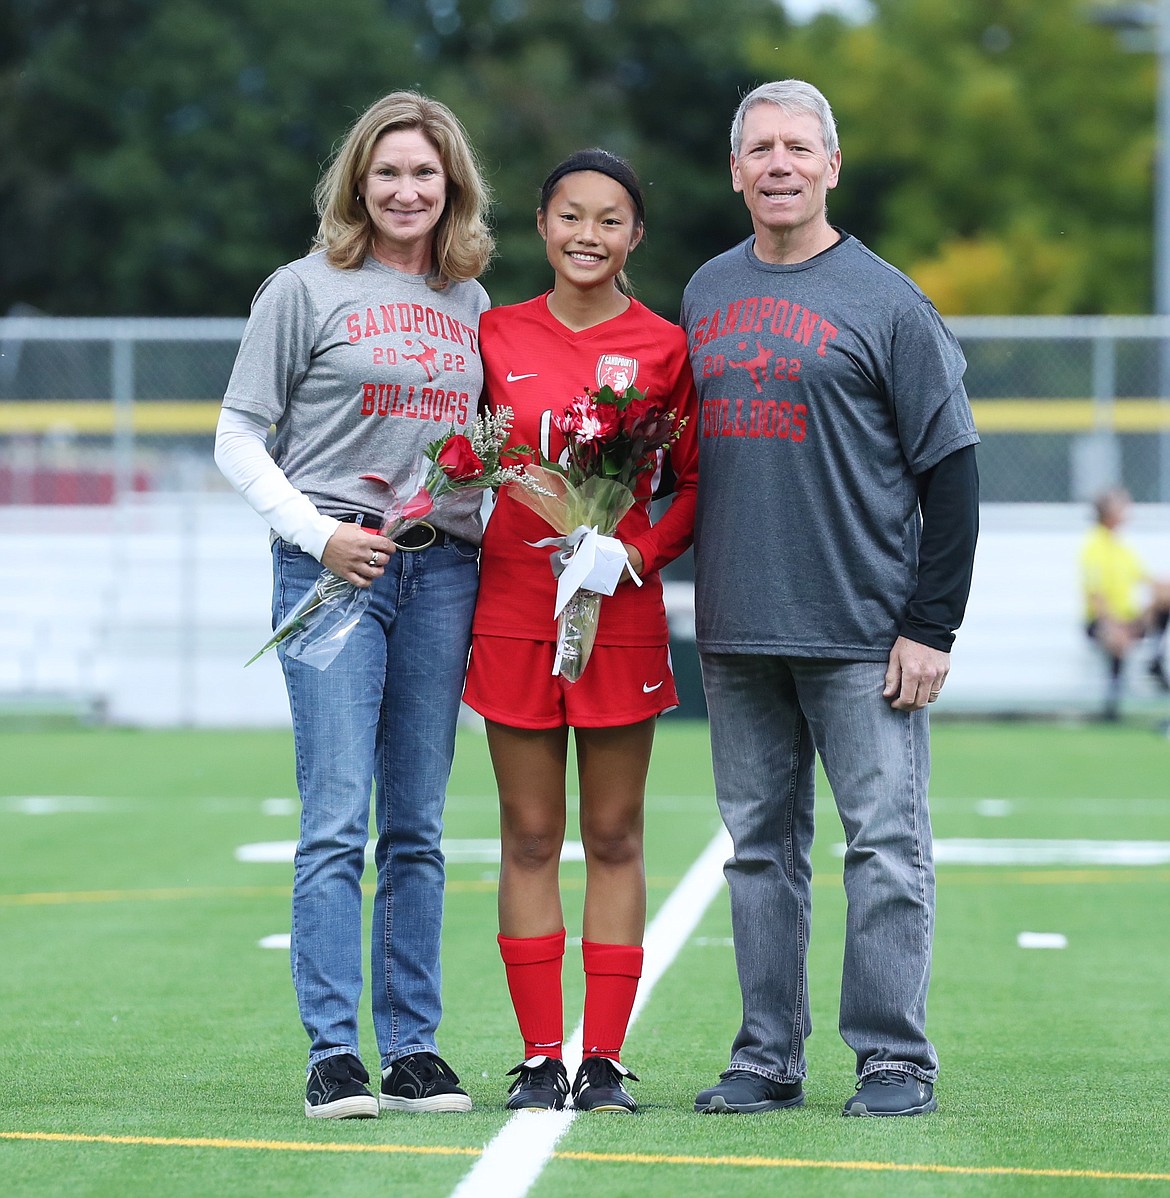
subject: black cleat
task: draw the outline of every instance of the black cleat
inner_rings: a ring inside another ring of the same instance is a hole
[[[563,1110],[569,1090],[569,1083],[564,1065],[561,1060],[542,1055],[536,1055],[527,1059],[508,1072],[508,1076],[518,1075],[509,1090],[506,1107],[511,1110]]]
[[[572,1088],[574,1105],[578,1111],[588,1111],[622,1113],[635,1113],[638,1105],[622,1084],[624,1079],[640,1080],[632,1072],[620,1063],[603,1057],[586,1057],[577,1072]]]

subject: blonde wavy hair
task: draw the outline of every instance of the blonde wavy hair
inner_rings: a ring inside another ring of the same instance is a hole
[[[316,187],[314,198],[319,224],[312,249],[325,251],[328,262],[342,270],[358,269],[371,250],[375,231],[356,187],[367,174],[376,142],[388,131],[417,129],[437,148],[447,183],[446,204],[435,230],[433,265],[427,283],[437,291],[451,283],[477,278],[486,268],[494,252],[494,240],[486,221],[490,192],[463,126],[446,105],[410,90],[388,94],[368,108],[353,124]]]

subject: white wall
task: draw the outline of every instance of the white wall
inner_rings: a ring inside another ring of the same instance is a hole
[[[268,726],[288,724],[288,710],[278,664],[273,653],[244,670],[243,663],[268,636],[271,580],[266,528],[235,495],[193,495],[144,499],[124,508],[0,508],[0,705],[15,706],[63,701],[91,707],[111,722],[138,725]],[[945,706],[954,710],[1094,709],[1103,694],[1101,665],[1084,641],[1077,575],[1078,548],[1091,517],[1078,505],[989,505],[984,508],[974,584],[967,619],[956,644]],[[1135,507],[1129,537],[1156,572],[1170,574],[1170,506]],[[670,596],[674,633],[684,637],[693,626],[687,586],[673,585]]]
[[[269,635],[270,564],[266,526],[234,495],[191,495],[143,501],[123,508],[0,508],[0,697],[22,702],[79,698],[111,722],[136,725],[266,726],[288,724],[288,709],[277,659],[270,654],[245,670],[243,664]]]
[[[972,591],[964,624],[958,633],[946,692],[949,704],[983,710],[1098,709],[1104,696],[1104,665],[1085,637],[1079,574],[1079,549],[1093,518],[1087,505],[1026,505],[984,505]],[[1170,505],[1136,505],[1124,534],[1155,573],[1170,576]],[[1146,681],[1133,670],[1132,689],[1136,696],[1150,693]]]

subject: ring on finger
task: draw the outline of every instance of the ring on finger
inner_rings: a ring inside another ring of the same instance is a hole
[[[376,567],[378,564],[378,552],[374,551],[372,554],[368,564],[372,567]]]

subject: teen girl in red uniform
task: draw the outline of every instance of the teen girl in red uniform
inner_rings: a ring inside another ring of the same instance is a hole
[[[571,1089],[577,1109],[631,1112],[637,1108],[622,1081],[633,1076],[619,1059],[641,971],[646,898],[643,853],[643,803],[656,717],[678,704],[668,653],[668,632],[658,571],[691,543],[696,481],[695,395],[685,335],[627,294],[621,270],[643,234],[644,204],[638,180],[628,164],[602,150],[575,153],[553,171],[543,185],[537,223],[556,277],[552,291],[521,304],[486,312],[480,325],[486,401],[514,409],[513,443],[533,445],[555,460],[566,447],[551,418],[587,389],[636,387],[687,417],[686,429],[664,459],[638,479],[635,504],[616,529],[644,586],[625,581],[603,601],[595,646],[581,680],[569,686],[552,673],[556,634],[554,581],[547,550],[528,545],[552,534],[546,523],[503,490],[485,532],[466,702],[485,717],[501,807],[500,948],[526,1052],[507,1100],[509,1108],[563,1108],[570,1088],[562,1057],[563,1019],[561,973],[566,938],[557,873],[566,824],[566,774],[571,727],[579,778],[581,832],[587,867],[582,946],[586,984],[582,1063]],[[649,501],[665,477],[674,479],[674,502],[652,526]]]

